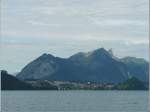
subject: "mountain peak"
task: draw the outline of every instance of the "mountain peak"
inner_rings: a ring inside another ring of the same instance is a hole
[[[108,51],[103,48],[101,48],[94,50],[93,53],[108,53]]]
[[[54,57],[54,56],[50,54],[45,53],[41,56],[46,57]]]
[[[126,63],[130,63],[128,62],[132,63],[130,62],[134,63],[132,62],[140,64],[148,63],[145,59],[133,57],[127,56],[129,57],[125,57],[120,60]]]
[[[76,60],[81,60],[84,59],[82,60],[88,59],[86,60],[93,59],[106,59],[112,57],[110,53],[106,50],[103,48],[98,48],[100,49],[96,49],[96,50],[84,53],[85,52],[80,52],[70,57],[70,59],[78,61]]]
[[[50,54],[45,53],[38,58],[40,59],[51,59],[56,58],[54,56]]]
[[[92,50],[91,56],[93,56],[96,57],[94,56],[99,57],[111,57],[111,55],[108,51],[103,48],[98,48],[100,49],[97,49],[93,51]]]

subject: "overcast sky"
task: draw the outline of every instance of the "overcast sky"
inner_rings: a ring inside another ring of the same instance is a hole
[[[80,51],[84,52],[93,50],[102,47],[107,48],[105,49],[113,48],[115,55],[119,57],[132,56],[148,59],[148,9],[148,0],[1,0],[1,36],[0,40],[1,46],[0,45],[1,53],[0,58],[1,60],[0,65],[1,69],[5,69],[12,73],[19,72],[25,65],[31,61],[44,53],[49,53],[61,57],[68,57],[73,54]]]

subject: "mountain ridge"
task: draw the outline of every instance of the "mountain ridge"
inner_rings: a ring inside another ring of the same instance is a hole
[[[68,58],[62,58],[56,57],[50,54],[45,53],[36,59],[31,62],[26,66],[22,69],[22,71],[16,77],[23,80],[28,79],[39,79],[52,80],[71,81],[85,81],[104,82],[117,83],[122,82],[128,79],[130,77],[129,76],[133,75],[137,78],[142,78],[139,80],[146,81],[147,77],[145,74],[138,74],[138,77],[136,77],[137,73],[134,69],[129,69],[131,68],[125,59],[120,59],[116,57],[103,48],[100,48],[86,53],[80,52],[73,55]],[[143,66],[138,63],[134,62],[135,65],[138,64],[141,66]],[[147,71],[147,67],[148,65],[146,63],[146,69],[143,69]],[[143,78],[140,77],[145,77]]]

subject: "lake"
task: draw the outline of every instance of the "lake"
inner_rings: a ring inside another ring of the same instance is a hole
[[[2,112],[148,112],[148,91],[103,91],[78,90],[74,91],[2,91]]]

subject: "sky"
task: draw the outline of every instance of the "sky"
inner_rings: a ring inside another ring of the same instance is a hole
[[[148,0],[1,0],[0,21],[1,30],[0,43],[0,49],[1,53],[0,58],[0,69],[4,69],[11,73],[15,73],[20,72],[22,68],[30,62],[44,53],[52,54],[55,56],[66,58],[78,52],[87,52],[99,48],[103,47],[108,50],[108,49],[112,48],[115,55],[121,58],[127,56],[132,56],[148,60],[149,41],[148,36],[148,27],[149,11]]]

